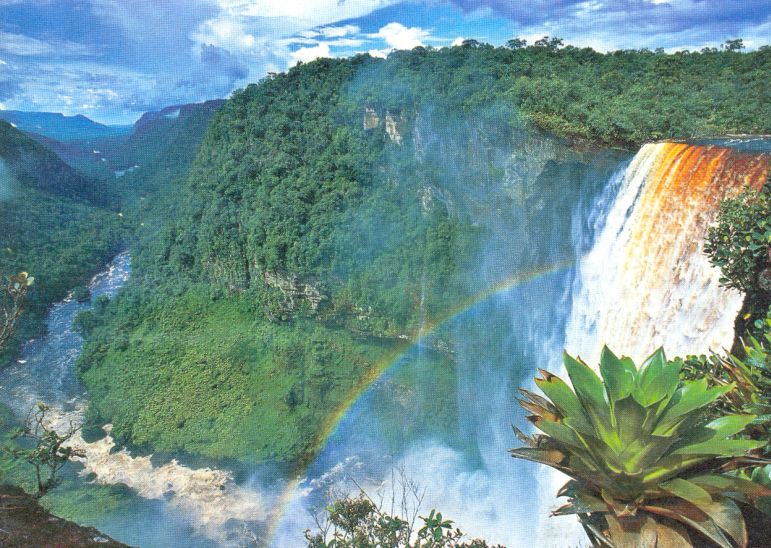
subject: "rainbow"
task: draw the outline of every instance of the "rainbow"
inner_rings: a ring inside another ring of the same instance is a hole
[[[441,327],[480,304],[497,295],[505,293],[516,287],[533,281],[539,278],[571,269],[576,264],[573,258],[548,265],[524,271],[503,280],[463,300],[457,305],[438,317],[429,321],[410,337],[399,342],[392,351],[376,363],[369,370],[360,380],[334,412],[329,415],[314,443],[312,453],[318,455],[337,431],[343,420],[373,384],[381,378],[402,361],[412,348]],[[309,460],[300,469],[292,480],[288,482],[278,500],[274,519],[270,520],[268,538],[271,545],[297,488],[302,481],[313,460]]]

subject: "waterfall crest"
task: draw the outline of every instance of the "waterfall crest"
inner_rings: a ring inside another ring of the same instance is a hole
[[[759,190],[765,182],[769,159],[768,155],[744,153],[731,148],[673,143],[656,143],[643,146],[627,169],[616,199],[605,218],[591,250],[581,261],[573,298],[573,312],[567,327],[566,350],[572,354],[580,354],[589,364],[596,364],[602,344],[606,344],[615,352],[640,360],[662,345],[669,356],[704,353],[730,348],[734,335],[734,320],[743,303],[741,293],[719,286],[719,270],[712,267],[703,252],[703,244],[709,225],[715,221],[722,199],[736,195],[747,185]]]

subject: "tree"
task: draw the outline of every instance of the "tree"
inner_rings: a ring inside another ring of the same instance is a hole
[[[744,46],[743,39],[739,38],[737,39],[727,40],[723,45],[723,49],[727,51],[733,51],[738,52],[746,48]]]
[[[463,39],[461,46],[465,48],[478,48],[482,46],[482,43],[477,40],[473,39],[465,39],[464,41]]]
[[[527,46],[527,39],[515,38],[507,41],[506,46],[510,49],[519,49],[523,48]]]
[[[27,292],[34,282],[34,278],[28,275],[26,271],[10,277],[7,285],[4,291],[0,297],[0,311],[2,311],[2,316],[0,319],[0,350],[2,350],[14,331],[14,327],[16,322],[23,312],[23,305]]]
[[[377,500],[367,493],[356,480],[346,473],[342,479],[355,485],[359,492],[358,496],[352,496],[341,488],[340,479],[333,474],[324,479],[324,503],[312,513],[317,526],[317,531],[306,530],[305,535],[309,548],[378,548],[386,546],[396,548],[488,548],[488,543],[479,539],[464,541],[465,534],[439,512],[433,510],[426,516],[419,516],[425,490],[407,476],[403,468],[392,470],[392,484],[389,498],[382,492]]]
[[[533,45],[538,48],[544,48],[550,51],[556,51],[564,45],[564,42],[561,38],[545,36],[538,40]]]
[[[43,403],[39,403],[31,409],[23,426],[15,433],[14,438],[31,441],[33,446],[28,448],[18,447],[10,449],[4,447],[4,451],[10,453],[13,458],[26,461],[34,467],[37,484],[37,497],[43,496],[51,489],[59,485],[60,480],[56,475],[72,457],[85,456],[82,451],[66,444],[80,428],[75,426],[70,422],[68,427],[64,434],[59,434],[49,423],[48,413],[50,408]]]

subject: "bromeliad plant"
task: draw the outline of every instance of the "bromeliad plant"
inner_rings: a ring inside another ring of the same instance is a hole
[[[747,529],[738,503],[754,504],[771,494],[771,488],[736,476],[729,471],[759,463],[753,452],[765,442],[734,438],[756,417],[746,414],[729,414],[710,421],[704,410],[730,389],[733,385],[709,387],[706,380],[680,381],[681,362],[669,362],[660,348],[638,368],[630,358],[618,358],[605,346],[600,359],[601,378],[584,362],[564,354],[564,364],[574,388],[546,370],[536,382],[547,398],[522,389],[521,405],[533,414],[528,418],[543,434],[528,436],[515,428],[516,434],[530,446],[511,450],[513,456],[548,465],[573,478],[557,493],[570,501],[555,511],[555,515],[577,514],[594,546],[622,547],[663,546],[674,548],[692,546],[692,539],[701,536],[724,548],[747,546]]]

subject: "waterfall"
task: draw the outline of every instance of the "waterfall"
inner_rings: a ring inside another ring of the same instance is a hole
[[[706,353],[732,347],[734,320],[742,305],[742,294],[719,286],[719,270],[711,266],[703,251],[703,243],[709,226],[716,218],[720,202],[727,197],[734,196],[747,186],[758,189],[764,184],[768,165],[768,155],[748,154],[727,147],[693,145],[677,143],[656,143],[643,146],[627,169],[617,197],[591,250],[580,262],[571,316],[567,327],[566,350],[572,354],[579,354],[590,364],[596,364],[602,344],[606,344],[615,352],[641,360],[662,345],[669,356]]]
[[[616,354],[632,356],[638,362],[662,345],[670,357],[719,351],[731,347],[734,336],[734,321],[742,305],[742,294],[719,285],[720,274],[703,253],[703,244],[709,225],[715,221],[722,199],[736,195],[747,186],[758,189],[765,183],[769,160],[769,155],[744,153],[732,148],[671,143],[644,145],[625,170],[614,201],[596,215],[594,246],[580,260],[574,285],[572,311],[566,328],[565,347],[571,355],[579,355],[596,368],[601,348],[606,343]],[[563,546],[568,538],[578,538],[578,529],[561,518],[541,521],[540,546]],[[552,494],[567,480],[560,472],[549,469],[540,480],[542,516],[558,505]],[[564,369],[558,374],[567,380]]]

